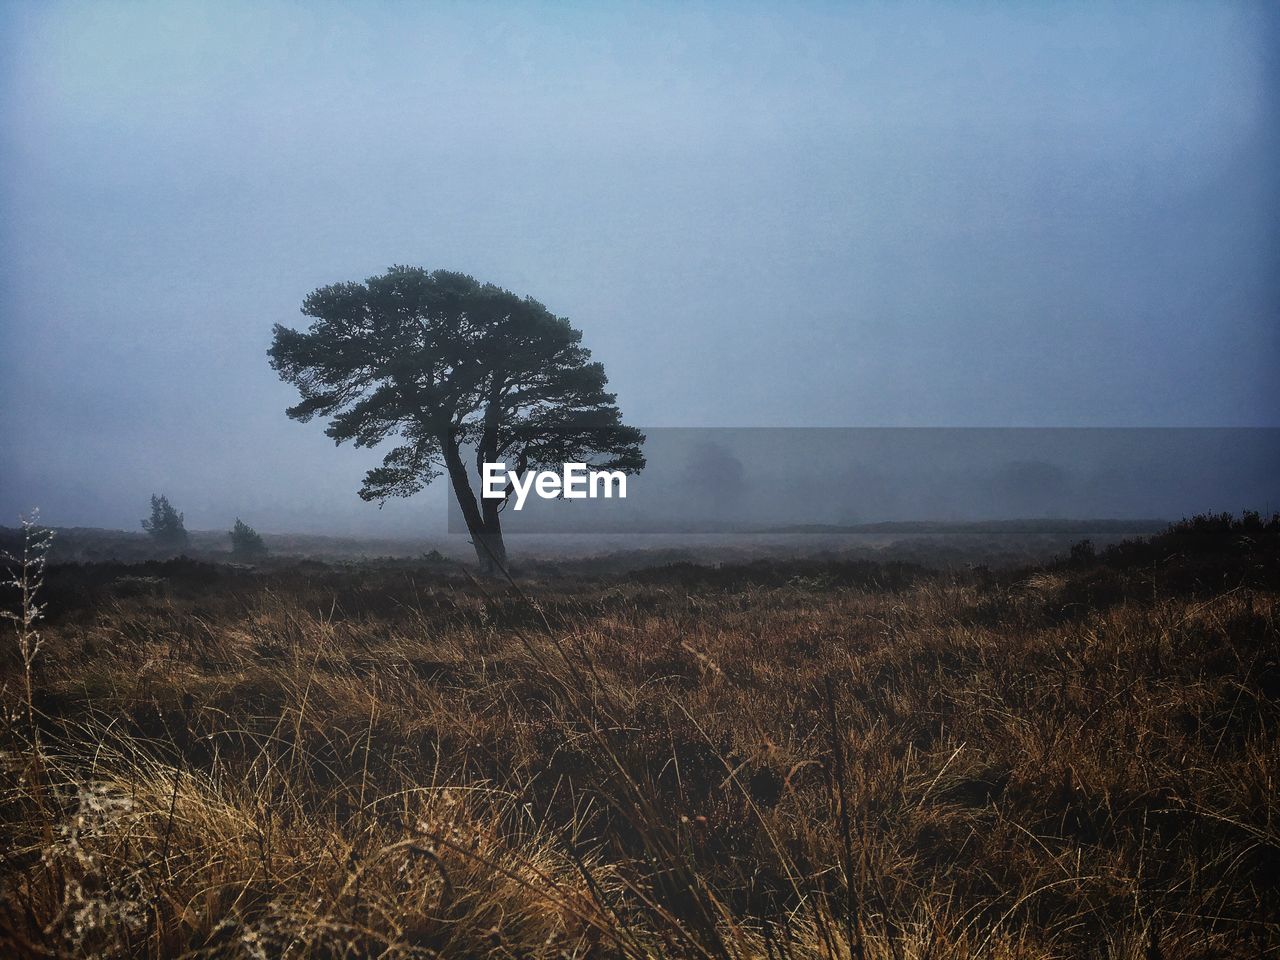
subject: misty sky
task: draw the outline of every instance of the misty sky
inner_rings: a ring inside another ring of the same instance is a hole
[[[1279,29],[1263,4],[767,5],[155,4],[29,2],[0,5],[0,523],[39,503],[49,524],[136,527],[151,492],[168,492],[195,528],[226,527],[237,513],[263,529],[418,532],[439,489],[380,512],[354,495],[375,454],[333,447],[319,426],[285,419],[293,395],[265,361],[272,323],[301,324],[300,301],[319,284],[364,278],[398,262],[461,270],[536,298],[574,321],[608,371],[626,419],[639,426],[1280,426],[1280,178]]]

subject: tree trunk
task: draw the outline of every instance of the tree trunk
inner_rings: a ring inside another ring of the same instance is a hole
[[[498,501],[482,500],[483,520],[482,527],[477,540],[473,535],[473,542],[479,555],[483,552],[484,556],[481,560],[481,564],[490,575],[500,572],[505,573],[507,569],[507,555],[502,535],[498,509]]]
[[[458,448],[451,436],[445,436],[440,438],[444,457],[452,486],[481,568],[486,574],[494,575],[505,570],[507,561],[497,509],[498,501],[483,500],[478,504]]]

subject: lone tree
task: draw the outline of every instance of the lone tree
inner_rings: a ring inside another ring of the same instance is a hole
[[[305,332],[276,325],[269,360],[282,379],[297,387],[302,399],[286,413],[303,422],[319,415],[331,417],[325,433],[336,441],[369,448],[392,436],[402,441],[387,453],[381,466],[369,471],[359,494],[365,500],[382,502],[392,496],[410,496],[446,472],[482,568],[491,572],[507,562],[499,515],[514,489],[509,483],[503,499],[477,498],[463,452],[473,448],[477,481],[484,462],[505,462],[517,473],[579,461],[595,468],[635,473],[644,467],[641,432],[623,424],[603,368],[580,343],[581,332],[534,300],[453,272],[398,266],[365,282],[333,284],[314,291],[305,300],[301,311],[314,320]]]
[[[188,546],[189,538],[184,525],[184,515],[173,508],[165,495],[152,495],[150,499],[151,507],[151,517],[141,521],[143,529],[148,533],[156,545],[167,550],[180,550]]]
[[[233,527],[229,532],[233,556],[239,560],[249,561],[261,559],[267,555],[267,548],[261,536],[250,526],[237,517]]]

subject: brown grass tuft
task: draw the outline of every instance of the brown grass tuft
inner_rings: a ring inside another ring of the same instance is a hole
[[[19,956],[564,957],[1167,958],[1276,956],[1280,849],[1277,589],[1267,583],[1176,590],[1089,563],[1009,576],[939,574],[881,586],[810,576],[755,583],[746,575],[686,587],[663,577],[521,583],[526,594],[411,569],[311,568],[162,585],[51,612],[32,686],[39,745],[25,722],[21,660],[4,661],[3,875],[0,879],[0,949]]]

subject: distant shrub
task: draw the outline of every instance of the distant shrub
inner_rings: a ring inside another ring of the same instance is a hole
[[[1197,515],[1169,525],[1165,530],[1148,537],[1126,539],[1097,550],[1087,539],[1071,547],[1069,555],[1050,565],[1050,569],[1086,572],[1103,567],[1121,576],[1123,584],[1113,578],[1102,578],[1087,591],[1087,601],[1080,608],[1109,602],[1122,596],[1153,596],[1158,591],[1205,593],[1245,586],[1273,588],[1280,584],[1280,514],[1265,516],[1252,510],[1236,515],[1226,513]]]
[[[155,544],[167,550],[180,550],[186,548],[190,539],[184,525],[184,515],[176,510],[170,503],[165,495],[151,495],[151,517],[142,521],[142,527],[150,536]]]
[[[1069,559],[1072,564],[1077,565],[1087,565],[1093,562],[1096,558],[1096,551],[1092,539],[1083,539],[1071,546],[1069,554]]]
[[[1166,561],[1172,557],[1185,559],[1266,557],[1274,558],[1280,550],[1280,513],[1264,519],[1258,512],[1246,511],[1238,517],[1229,513],[1197,515],[1170,525],[1166,530],[1147,539],[1126,540],[1108,547],[1100,556],[1109,565],[1122,567]]]
[[[229,534],[231,541],[233,556],[239,560],[249,561],[261,559],[267,555],[267,548],[261,536],[250,526],[237,517],[234,525]]]

